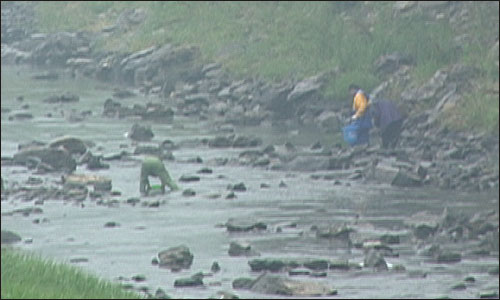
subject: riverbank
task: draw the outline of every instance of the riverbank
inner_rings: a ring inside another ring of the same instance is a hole
[[[1,254],[2,276],[2,288],[1,295],[2,299],[115,299],[141,299],[140,295],[130,292],[123,291],[123,288],[115,284],[108,283],[94,276],[85,273],[75,268],[37,257],[24,251],[20,251],[9,248],[2,247]],[[4,234],[2,230],[2,244]]]

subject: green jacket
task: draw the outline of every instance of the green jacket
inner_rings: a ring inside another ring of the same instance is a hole
[[[155,157],[147,156],[144,160],[141,167],[140,184],[140,192],[143,193],[148,194],[150,188],[150,184],[148,178],[150,176],[159,177],[161,181],[161,189],[164,194],[165,190],[165,184],[172,190],[178,190],[179,188],[171,178],[163,163],[159,158]]]

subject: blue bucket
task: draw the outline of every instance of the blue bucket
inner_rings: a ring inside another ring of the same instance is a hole
[[[356,144],[358,140],[358,133],[357,135],[358,126],[354,123],[353,123],[343,127],[343,135],[344,139],[348,144],[352,146]]]

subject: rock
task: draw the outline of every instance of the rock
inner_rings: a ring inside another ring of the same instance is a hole
[[[265,274],[256,279],[251,288],[251,291],[266,294],[290,296],[298,296],[305,297],[320,296],[333,295],[337,293],[336,291],[322,284],[314,282],[305,282],[288,279],[277,275]]]
[[[192,189],[187,189],[183,191],[182,195],[186,197],[191,197],[196,195],[196,192]]]
[[[260,254],[251,249],[251,245],[247,243],[235,242],[231,242],[229,247],[228,254],[231,256],[253,256],[258,255]]]
[[[146,280],[146,279],[145,275],[139,274],[140,275],[135,275],[131,277],[131,279],[137,282],[141,282]]]
[[[201,286],[205,285],[203,283],[203,275],[195,274],[194,275],[188,278],[184,278],[176,279],[174,282],[174,287],[186,287]]]
[[[146,107],[146,111],[142,114],[142,119],[145,120],[150,120],[161,121],[170,123],[173,121],[174,115],[174,111],[170,108],[166,108],[162,105],[149,105]]]
[[[58,138],[49,143],[49,147],[54,148],[62,147],[70,153],[83,154],[87,151],[87,147],[85,143],[80,139],[75,137],[68,136],[65,136]]]
[[[398,235],[385,234],[381,236],[380,239],[381,242],[387,244],[398,244],[400,243],[400,239],[399,235]]]
[[[460,262],[461,260],[461,255],[462,254],[453,252],[447,251],[443,251],[437,255],[436,260],[437,263],[453,263]]]
[[[239,299],[239,297],[235,294],[229,292],[223,291],[218,291],[216,294],[208,298],[209,299]]]
[[[22,238],[17,234],[13,232],[4,230],[1,230],[1,243],[2,245],[7,244],[13,244],[18,242],[22,240]]]
[[[215,263],[214,261],[211,267],[211,271],[214,273],[215,273],[219,272],[221,268],[220,267],[218,263],[218,262],[215,261]]]
[[[179,179],[179,181],[184,182],[191,182],[200,181],[200,177],[199,176],[189,175],[182,175]]]
[[[422,182],[420,176],[413,174],[403,170],[399,170],[399,171],[396,176],[391,183],[391,185],[395,186],[404,187],[418,187],[422,186]]]
[[[254,230],[266,230],[268,226],[264,223],[260,222],[254,223],[250,221],[247,221],[239,219],[237,220],[233,219],[229,219],[226,223],[225,225],[227,229],[227,231],[232,232],[246,232]]]
[[[226,137],[218,136],[208,142],[208,146],[210,147],[217,148],[224,148],[231,147],[233,143],[233,138],[231,137]]]
[[[158,253],[159,265],[161,268],[179,269],[185,268],[186,269],[190,268],[193,260],[193,256],[189,250],[188,246],[181,245],[179,246],[170,248],[166,250],[162,251]]]
[[[87,262],[90,260],[87,258],[73,258],[68,261],[71,263],[78,263]]]
[[[314,260],[308,261],[304,263],[303,264],[304,267],[314,271],[323,270],[327,270],[328,268],[328,261],[323,259],[318,259]]]
[[[413,229],[413,233],[417,239],[425,239],[432,235],[437,231],[439,224],[440,220],[440,216],[432,215],[425,211],[417,213],[413,215],[407,220],[406,219],[404,223],[409,226]]]
[[[349,264],[348,260],[341,260],[339,261],[331,261],[329,264],[329,269],[332,270],[348,270],[352,267]]]
[[[496,291],[485,291],[480,293],[479,296],[480,299],[498,299],[499,297],[498,292]]]
[[[237,148],[256,147],[261,145],[262,143],[262,139],[258,138],[252,138],[243,136],[239,136],[235,138],[232,144],[232,147]]]
[[[135,93],[132,92],[128,90],[124,89],[119,89],[115,90],[112,96],[116,98],[122,99],[124,98],[128,98],[136,96]]]
[[[373,268],[374,268],[379,271],[384,270],[388,270],[388,267],[386,262],[384,258],[378,250],[374,249],[370,249],[366,255],[364,259],[364,267]]]
[[[155,291],[154,298],[159,299],[170,299],[172,298],[168,296],[163,289],[159,288]]]
[[[150,141],[154,136],[150,126],[143,126],[136,123],[134,123],[128,135],[129,138],[136,141]]]
[[[455,284],[454,287],[453,285],[451,289],[454,290],[465,290],[467,288],[465,284],[463,283],[457,283],[459,284]]]
[[[234,280],[233,279],[232,286],[235,289],[251,289],[252,286],[255,280],[250,278],[238,278]]]
[[[302,268],[299,268],[291,270],[287,273],[291,276],[308,275],[312,274],[311,273],[311,271],[307,269]]]
[[[316,237],[321,238],[333,238],[345,240],[350,240],[350,236],[349,238],[350,233],[355,231],[354,229],[349,227],[345,225],[333,225],[326,228],[319,228],[316,232]]]
[[[14,161],[17,163],[25,164],[29,161],[32,156],[40,160],[40,162],[45,163],[56,171],[62,171],[71,172],[76,169],[76,162],[67,151],[60,149],[47,148],[39,147],[33,147],[28,149],[22,150],[14,155]]]
[[[408,65],[413,64],[413,60],[410,57],[399,52],[394,52],[394,53],[383,55],[376,60],[374,64],[376,72],[383,75],[389,75],[393,73],[398,70],[401,65]]]
[[[8,120],[12,121],[13,120],[21,120],[19,121],[33,119],[33,115],[32,114],[28,112],[18,111],[16,112],[14,111],[9,115]]]
[[[79,96],[76,95],[68,92],[58,96],[52,96],[42,100],[42,102],[47,103],[65,103],[78,102],[79,100]]]
[[[300,82],[295,85],[292,91],[288,94],[287,99],[288,102],[294,102],[309,95],[314,92],[317,92],[321,87],[323,83],[323,75],[318,75],[307,78]]]
[[[212,174],[213,172],[213,170],[209,168],[203,168],[198,171],[196,172],[199,174]]]
[[[116,222],[112,221],[105,223],[104,227],[109,228],[117,227],[121,225],[120,224]]]
[[[229,190],[243,192],[247,190],[246,187],[243,182],[236,184],[232,186],[230,185],[228,188]]]

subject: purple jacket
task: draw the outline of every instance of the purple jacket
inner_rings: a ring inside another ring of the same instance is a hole
[[[391,123],[399,120],[404,118],[404,116],[393,102],[386,100],[375,100],[370,106],[370,113],[373,119],[375,126],[379,127],[382,131]]]

